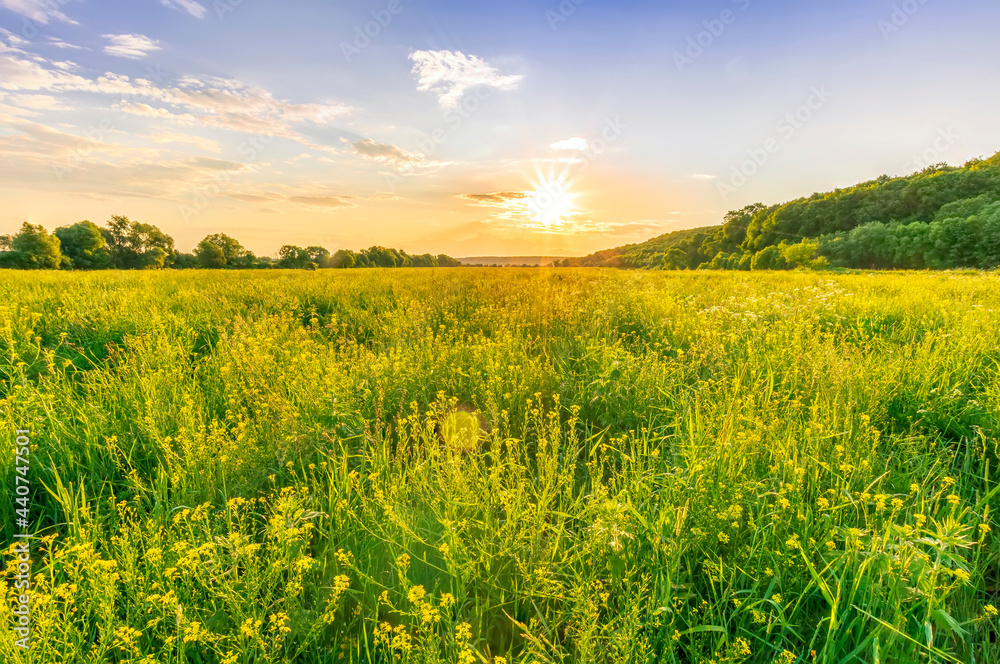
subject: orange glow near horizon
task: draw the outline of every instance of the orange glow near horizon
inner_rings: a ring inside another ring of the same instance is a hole
[[[531,219],[544,227],[559,227],[570,221],[576,215],[580,212],[575,206],[574,201],[580,194],[573,190],[574,183],[566,171],[556,176],[551,171],[548,175],[538,174],[532,184],[533,190],[526,192],[529,196],[525,201]]]

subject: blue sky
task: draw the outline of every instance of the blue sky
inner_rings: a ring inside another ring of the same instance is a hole
[[[725,212],[756,201],[777,202],[887,174],[904,174],[937,160],[956,164],[1000,151],[1000,128],[997,124],[1000,2],[930,0],[902,2],[773,2],[730,0],[704,3],[560,1],[489,3],[375,0],[371,2],[138,0],[132,2],[0,0],[0,188],[7,204],[0,208],[0,232],[10,232],[25,220],[50,227],[122,214],[159,225],[188,250],[209,232],[227,232],[264,255],[287,243],[359,248],[377,244],[456,255],[537,254],[574,255],[641,240],[672,230],[720,223]],[[356,29],[376,35],[355,43]]]

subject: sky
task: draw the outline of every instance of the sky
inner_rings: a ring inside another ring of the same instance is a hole
[[[157,225],[188,252],[207,234],[226,232],[260,255],[274,255],[283,244],[357,250],[373,245],[456,256],[509,255],[573,256],[648,239],[669,231],[720,224],[726,212],[757,202],[776,203],[888,175],[904,175],[941,161],[956,165],[999,152],[1000,2],[983,0],[819,1],[716,0],[709,2],[562,0],[486,2],[415,0],[0,0],[0,234],[14,232],[25,220],[52,229],[86,219],[102,224],[114,214]]]

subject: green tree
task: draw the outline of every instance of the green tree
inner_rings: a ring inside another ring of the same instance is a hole
[[[353,251],[341,249],[336,252],[330,259],[328,263],[329,267],[336,269],[348,269],[356,267],[357,263],[356,257]]]
[[[54,234],[60,239],[62,253],[70,260],[72,269],[87,270],[96,270],[110,267],[112,258],[110,253],[106,247],[107,241],[100,228],[95,224],[89,221],[81,221],[74,225],[61,227],[55,230]]]
[[[176,253],[173,239],[155,226],[133,221],[124,216],[115,215],[106,223],[106,228],[102,230],[115,268],[122,269],[156,269],[171,265]]]
[[[194,252],[200,266],[206,269],[219,269],[223,268],[227,265],[227,261],[224,249],[215,243],[206,238],[199,243]]]
[[[61,246],[59,238],[54,235],[50,235],[44,227],[24,222],[19,232],[12,236],[5,236],[2,243],[10,249],[0,256],[0,267],[6,267],[22,269],[56,269],[69,265],[69,261],[61,252]]]
[[[787,268],[787,264],[783,256],[780,247],[773,245],[765,248],[755,254],[750,265],[752,270],[781,270]]]
[[[779,247],[782,257],[787,264],[802,267],[818,267],[819,265],[814,262],[820,247],[820,243],[815,240],[808,240],[804,239],[801,243],[795,244],[783,245]]]
[[[220,234],[207,235],[199,244],[194,253],[202,267],[209,269],[219,269],[224,267],[237,268],[252,268],[256,257],[241,245],[237,240],[225,234]]]
[[[292,245],[284,245],[279,251],[279,259],[278,263],[279,267],[286,269],[306,269],[306,263],[311,262],[306,249]]]
[[[175,257],[175,259],[171,267],[175,269],[194,269],[200,266],[200,263],[197,257],[192,253],[178,253]]]
[[[371,265],[375,267],[386,268],[394,268],[399,266],[399,255],[395,250],[380,246],[374,246],[362,252],[368,259]]]
[[[317,246],[310,246],[305,249],[309,261],[315,263],[318,267],[323,268],[329,267],[330,253],[327,249]]]

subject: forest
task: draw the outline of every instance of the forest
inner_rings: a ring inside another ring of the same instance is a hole
[[[673,232],[644,242],[558,262],[557,267],[596,266],[653,269],[724,269],[747,270],[837,267],[863,269],[939,269],[970,268],[991,269],[1000,265],[1000,152],[989,159],[975,159],[958,168],[938,163],[910,176],[893,178],[886,175],[865,183],[773,206],[757,203],[727,214],[721,226]]]
[[[0,236],[0,268],[27,269],[102,270],[195,269],[318,269],[333,268],[458,267],[459,261],[447,255],[412,255],[400,250],[377,246],[357,252],[341,248],[333,253],[320,246],[301,247],[290,245],[281,246],[277,258],[256,255],[235,239],[225,234],[212,234],[203,239],[191,253],[178,252],[171,237],[155,226],[115,215],[101,228],[89,220],[56,229],[51,235],[43,226],[25,222],[17,234]]]

